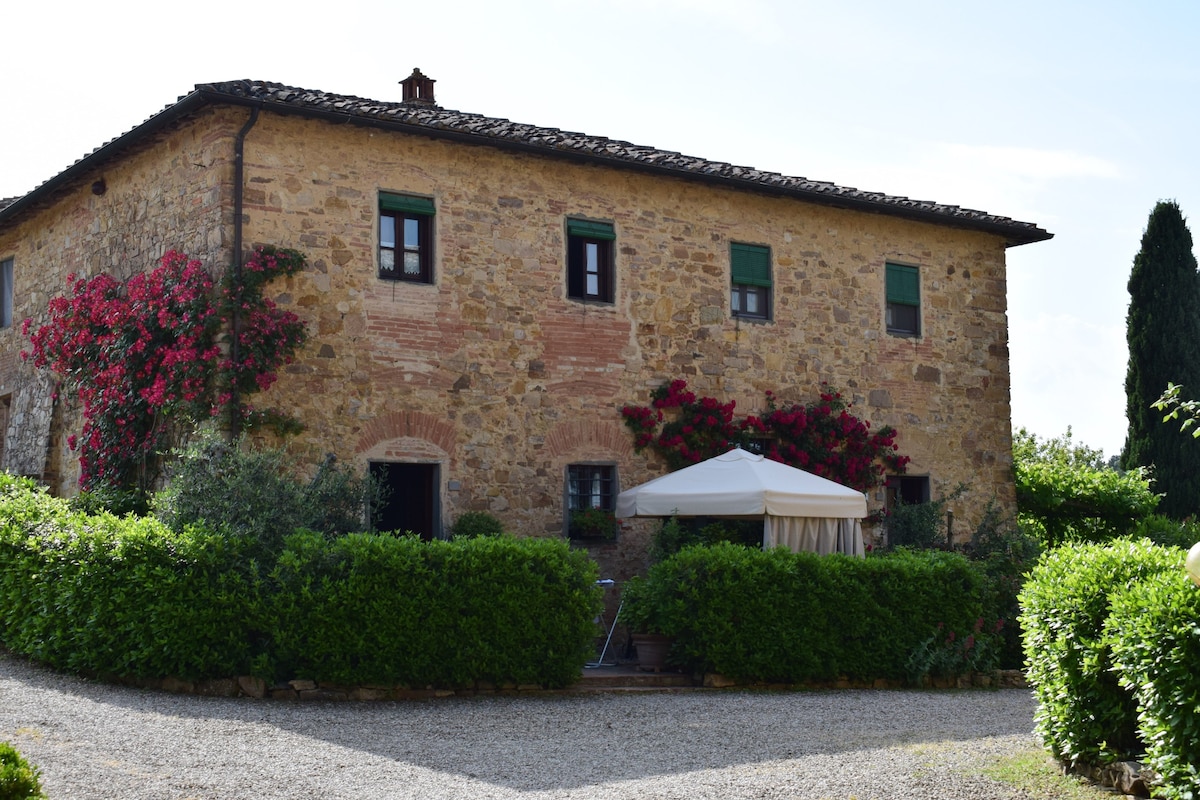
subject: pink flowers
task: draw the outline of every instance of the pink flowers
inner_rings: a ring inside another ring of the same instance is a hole
[[[735,443],[756,444],[767,457],[828,477],[863,491],[881,484],[886,472],[902,473],[910,459],[897,453],[896,430],[886,426],[875,431],[848,411],[850,406],[839,394],[823,386],[817,403],[779,407],[774,393],[766,392],[767,413],[734,421],[734,402],[723,404],[711,397],[697,398],[681,378],[652,392],[650,406],[624,406],[620,412],[634,436],[635,450],[651,448],[664,457],[673,469],[717,455]],[[672,420],[663,425],[663,409],[679,409]]]
[[[57,372],[75,391],[82,405],[84,424],[80,437],[69,437],[68,446],[81,448],[82,486],[87,490],[101,483],[129,488],[138,485],[148,457],[159,452],[173,418],[194,419],[215,415],[236,391],[244,395],[270,387],[276,367],[290,359],[306,338],[303,324],[292,314],[280,311],[261,294],[263,284],[277,273],[292,274],[303,266],[304,258],[297,252],[260,249],[250,259],[239,286],[227,280],[221,304],[214,297],[214,280],[200,262],[174,250],[166,253],[153,271],[136,275],[123,284],[102,273],[91,278],[68,276],[68,294],[49,301],[49,321],[31,332],[32,322],[26,319],[21,329],[33,346],[25,356],[36,366]],[[238,368],[221,361],[219,339],[229,328],[232,302],[247,306],[240,325]]]

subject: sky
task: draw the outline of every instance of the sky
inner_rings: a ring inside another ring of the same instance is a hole
[[[448,108],[602,136],[845,186],[967,207],[1038,224],[1055,238],[1007,251],[1013,424],[1048,439],[1072,429],[1074,440],[1115,455],[1125,442],[1126,283],[1150,212],[1159,200],[1176,200],[1186,216],[1200,211],[1200,4],[1191,0],[944,2],[877,0],[608,0],[604,3],[563,0],[340,0],[336,3],[211,0],[200,3],[50,1],[9,4],[0,20],[5,40],[0,79],[0,198],[21,195],[191,91],[195,84],[249,78],[381,100],[400,100],[399,82],[416,67],[436,81],[437,103]]]

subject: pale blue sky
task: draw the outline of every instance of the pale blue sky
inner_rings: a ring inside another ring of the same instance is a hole
[[[542,0],[427,0],[260,3],[210,0],[202,4],[72,1],[14,5],[4,11],[4,66],[0,78],[0,197],[23,194],[99,145],[136,125],[202,82],[252,78],[378,99],[399,99],[398,82],[418,66],[437,81],[437,99],[442,106],[609,137],[848,186],[964,206],[1036,223],[1056,234],[1052,241],[1008,250],[1013,423],[1051,437],[1073,426],[1077,439],[1112,455],[1125,440],[1124,406],[1126,281],[1149,212],[1158,199],[1174,199],[1200,221],[1200,2],[1067,2],[1014,0],[1004,3],[765,0],[610,0],[606,4]]]

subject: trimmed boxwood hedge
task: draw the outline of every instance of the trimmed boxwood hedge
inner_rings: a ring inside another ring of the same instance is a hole
[[[356,534],[334,539],[303,531],[288,538],[274,563],[259,563],[257,542],[195,526],[174,533],[156,520],[76,513],[28,481],[0,474],[0,641],[13,650],[70,671],[131,677],[214,678],[250,674],[269,680],[303,677],[334,682],[459,686],[479,680],[562,686],[576,679],[592,652],[601,598],[595,563],[560,540],[491,537],[429,543],[382,534]]]
[[[983,572],[961,555],[939,551],[902,551],[863,558],[790,552],[781,548],[763,551],[722,543],[710,546],[691,546],[654,566],[627,599],[632,628],[645,627],[674,636],[673,662],[695,671],[721,673],[736,680],[791,683],[846,678],[861,680],[909,678],[909,656],[941,628],[966,632],[991,613],[986,602],[991,595]]]

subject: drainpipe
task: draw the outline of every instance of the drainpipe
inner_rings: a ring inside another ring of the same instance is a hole
[[[234,213],[233,238],[232,284],[240,285],[243,267],[244,146],[245,138],[258,119],[260,108],[260,103],[252,107],[250,116],[235,138],[233,215]],[[235,370],[240,361],[240,345],[239,340],[241,319],[240,304],[234,303],[231,309],[230,330],[231,328],[230,358]],[[235,380],[230,387],[230,439],[235,438],[241,430],[240,396]]]

